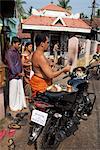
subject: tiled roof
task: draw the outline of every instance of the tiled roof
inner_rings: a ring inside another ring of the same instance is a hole
[[[52,24],[52,22],[56,19],[54,17],[40,16],[35,16],[33,15],[28,18],[24,20],[26,21],[22,22],[27,25],[44,25],[48,26]]]
[[[50,4],[52,3],[49,4],[46,6],[40,9],[42,10],[46,10],[59,11],[63,12],[67,11],[63,8],[54,4]]]
[[[100,29],[100,18],[93,18],[92,23],[91,20],[84,20],[87,24],[93,27],[99,27]]]
[[[100,18],[94,18],[94,22],[96,23],[99,28],[100,26]]]
[[[34,25],[37,26],[35,25],[40,26],[52,26],[52,24],[56,18],[54,17],[40,16],[35,16],[33,15],[28,18],[24,20],[23,24],[26,25]],[[65,27],[69,27],[74,28],[81,28],[90,29],[90,26],[83,21],[84,20],[78,19],[66,18],[62,18],[66,26]],[[64,26],[58,22],[56,22],[54,26],[63,26],[64,27]]]
[[[91,27],[82,20],[80,19],[67,18],[63,18],[64,22],[65,22],[66,26],[76,28],[89,28]]]

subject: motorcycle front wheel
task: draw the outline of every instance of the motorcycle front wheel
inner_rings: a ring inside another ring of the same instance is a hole
[[[45,127],[44,127],[42,132],[38,138],[36,142],[36,146],[37,150],[56,150],[60,143],[61,142],[57,140],[56,135],[57,131],[56,130],[56,126],[55,128],[56,124],[56,118],[55,120],[51,119],[50,118],[47,122]]]

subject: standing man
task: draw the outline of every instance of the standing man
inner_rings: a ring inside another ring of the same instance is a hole
[[[59,42],[55,43],[53,50],[54,56],[54,63],[55,65],[58,61],[58,56],[59,46]]]
[[[24,75],[22,72],[22,64],[20,55],[18,51],[18,50],[20,43],[20,39],[17,37],[13,37],[12,39],[11,46],[7,51],[5,55],[5,58],[7,63],[8,69],[9,85],[9,106],[11,111],[20,111],[24,108],[26,108],[26,104],[24,92],[22,80],[22,78]]]
[[[49,40],[47,35],[42,33],[43,34],[38,34],[35,39],[36,47],[36,49],[33,54],[32,58],[32,62],[34,73],[34,74],[31,79],[30,82],[30,84],[32,88],[33,96],[36,96],[37,91],[38,92],[42,92],[46,91],[47,87],[52,84],[52,79],[60,75],[61,73],[70,71],[71,66],[69,65],[66,66],[62,69],[58,71],[53,71],[49,63],[47,58],[45,57],[44,52],[47,51],[48,47]]]

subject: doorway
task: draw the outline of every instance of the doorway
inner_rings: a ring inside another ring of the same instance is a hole
[[[60,46],[60,34],[55,34],[55,33],[51,35],[50,46],[50,54],[52,55],[53,54],[53,50],[54,46],[58,41]]]

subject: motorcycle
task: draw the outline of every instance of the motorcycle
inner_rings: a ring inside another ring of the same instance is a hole
[[[58,92],[47,91],[43,93],[38,93],[31,103],[30,106],[31,114],[30,131],[29,129],[28,145],[35,144],[37,150],[47,150],[52,149],[56,150],[60,143],[60,142],[71,135],[73,135],[78,128],[80,123],[80,119],[85,119],[85,121],[90,114],[91,114],[95,101],[96,97],[94,93],[89,93],[88,90],[89,83],[88,81],[89,69],[87,69],[83,67],[78,67],[73,70],[73,72],[69,74],[70,78],[67,82],[67,84],[71,89],[67,91],[66,87],[62,87],[62,91]]]
[[[97,54],[97,53],[93,55],[92,59],[90,60],[90,62],[89,62],[89,66],[87,66],[87,68],[91,68],[91,73],[92,75],[91,76],[94,77],[96,80],[99,80],[100,79],[100,54]],[[95,63],[96,63],[96,64]],[[94,64],[95,64],[95,65]]]

